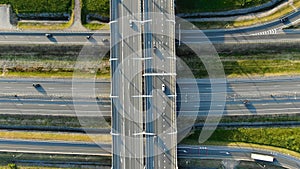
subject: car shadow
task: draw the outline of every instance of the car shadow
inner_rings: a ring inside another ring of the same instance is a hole
[[[37,87],[37,85],[33,87],[38,91],[38,92],[44,95],[48,95],[47,94],[46,90],[42,87],[43,86],[39,84]]]
[[[48,37],[49,41],[54,42],[52,43],[57,43],[58,42],[56,38],[52,37]]]
[[[278,105],[278,102],[275,96],[273,95],[271,95],[271,97]]]
[[[257,112],[255,107],[249,100],[247,103],[243,103],[248,110],[253,114],[257,114]],[[243,100],[243,102],[244,102],[244,101]]]

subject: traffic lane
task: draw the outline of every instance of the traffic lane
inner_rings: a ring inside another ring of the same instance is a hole
[[[28,103],[16,102],[12,103],[2,102],[0,104],[0,113],[5,114],[10,114],[39,115],[49,115],[70,116],[111,116],[111,108],[110,104],[108,105],[103,105],[95,103],[96,102],[89,104],[83,104],[77,105],[76,109],[74,109],[74,105],[72,104],[67,104],[63,103],[61,104],[55,103],[51,103],[51,101],[47,102],[45,102],[37,104],[35,103]]]
[[[82,44],[80,45],[97,43],[100,45],[109,45],[109,38],[110,40],[109,34],[105,33],[94,33],[96,34],[90,33],[59,33],[55,32],[55,33],[46,32],[52,34],[52,37],[46,37],[45,34],[47,33],[43,33],[19,32],[0,32],[0,43],[4,43],[9,44],[9,43],[20,44],[68,44]],[[85,38],[88,36],[93,36],[89,39]]]
[[[105,96],[109,96],[110,88],[110,83],[102,82],[104,83],[95,83],[95,87],[94,89],[86,88],[85,88],[83,84],[82,87],[77,89],[72,86],[72,82],[70,81],[71,83],[51,82],[33,80],[29,82],[16,81],[8,82],[0,82],[1,86],[0,90],[1,94],[6,95],[12,94],[15,95],[38,95],[43,96],[41,95],[56,96],[72,96],[72,92],[83,92],[92,90],[96,89],[95,90],[95,94],[99,96],[103,95]],[[37,87],[34,87],[33,84],[38,84],[41,86]]]
[[[237,43],[247,43],[247,42],[251,43],[264,42],[268,42],[272,41],[272,42],[293,41],[299,41],[300,34],[298,33],[294,33],[292,34],[288,32],[283,33],[276,31],[279,33],[273,33],[275,30],[272,31],[272,29],[267,29],[269,30],[263,30],[257,33],[261,33],[261,35],[257,35],[253,34],[254,35],[249,34],[245,35],[234,35],[214,36],[205,37],[202,35],[181,35],[181,39],[182,43],[191,44],[196,43],[224,43],[228,42]]]
[[[243,96],[247,97],[251,97],[260,96],[258,97],[267,96],[275,96],[279,97],[284,96],[297,96],[300,91],[299,83],[295,85],[287,84],[285,88],[284,85],[285,84],[277,85],[276,84],[270,85],[267,84],[263,86],[254,85],[248,84],[249,85],[234,86],[228,87],[226,91],[228,96],[235,95],[235,97]],[[34,95],[41,96],[46,95],[56,97],[63,96],[67,97],[71,97],[73,91],[78,92],[90,91],[92,89],[75,89],[70,86],[60,87],[62,86],[50,86],[41,84],[45,92],[42,92],[37,88],[27,85],[12,85],[8,84],[3,86],[0,90],[3,95],[15,95],[19,96],[30,95]],[[183,95],[195,95],[195,92],[199,92],[199,95],[213,93],[212,89],[216,90],[219,88],[212,88],[209,86],[205,87],[199,86],[199,88],[191,87],[193,88],[183,87],[181,86],[179,89],[180,94]],[[101,97],[105,96],[109,97],[110,87],[95,87],[95,95]],[[92,97],[94,96],[89,96]]]
[[[183,158],[191,158],[192,155],[196,158],[201,158],[205,159],[212,158],[218,158],[222,159],[227,158],[231,158],[237,160],[244,160],[253,161],[253,159],[251,159],[251,153],[258,153],[263,154],[270,155],[275,157],[275,162],[273,163],[276,163],[285,167],[298,169],[300,165],[300,160],[297,158],[287,155],[276,152],[265,150],[250,148],[233,147],[217,146],[195,146],[179,145],[178,148],[178,157]]]
[[[50,141],[36,141],[14,140],[8,140],[0,139],[0,151],[5,152],[11,152],[36,153],[57,154],[63,154],[84,155],[103,155],[110,156],[110,155],[109,151],[111,146],[109,145],[104,144],[84,143],[72,143],[68,142]]]
[[[287,102],[279,103],[264,103],[262,100],[261,103],[251,103],[243,104],[241,100],[240,102],[236,102],[235,104],[230,104],[230,102],[227,102],[223,112],[222,110],[223,115],[253,115],[274,114],[293,114],[298,113],[300,109],[300,105],[298,101],[298,103],[291,103]],[[210,115],[212,115],[217,112],[221,111],[217,109],[214,106],[224,106],[223,101],[218,102],[214,102],[212,107],[212,102],[208,101],[200,103],[182,103],[178,106],[177,113],[178,114],[185,116],[207,116],[209,112],[214,113]]]

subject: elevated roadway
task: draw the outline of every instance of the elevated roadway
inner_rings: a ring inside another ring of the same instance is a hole
[[[176,64],[175,41],[175,15],[174,2],[173,0],[169,1],[145,0],[144,3],[144,14],[145,28],[144,26],[145,37],[144,41],[146,53],[145,57],[146,63],[144,78],[145,82],[146,95],[150,97],[146,99],[146,103],[147,107],[146,112],[146,133],[151,133],[150,135],[146,135],[146,169],[157,168],[168,168],[173,169],[177,168],[177,159],[176,152],[177,138],[176,115]]]
[[[111,59],[112,75],[112,84],[111,97],[113,102],[112,107],[112,119],[113,153],[113,168],[118,169],[122,169],[133,168],[140,169],[144,168],[144,143],[143,135],[138,135],[137,133],[143,133],[143,105],[142,97],[133,97],[142,95],[142,76],[138,75],[142,69],[141,59],[142,61],[142,29],[139,23],[135,22],[143,20],[141,12],[143,2],[138,0],[124,1],[115,0],[117,1],[111,1],[111,13],[113,13],[113,17],[111,17],[111,24],[113,28],[111,31],[111,38],[113,39],[111,43],[112,51],[110,61]],[[134,37],[133,34],[137,34]]]

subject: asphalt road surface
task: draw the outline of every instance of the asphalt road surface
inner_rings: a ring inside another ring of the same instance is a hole
[[[300,77],[295,78],[263,79],[257,80],[243,79],[229,79],[227,86],[227,97],[224,115],[239,115],[274,114],[289,114],[299,113],[300,109]],[[1,86],[0,91],[0,112],[4,114],[31,114],[54,115],[62,115],[75,116],[71,91],[72,83],[68,80],[46,80],[24,79],[0,79]],[[198,80],[197,85],[192,84],[186,80],[183,82],[178,79],[178,96],[177,101],[178,109],[177,113],[183,115],[206,115],[210,107],[211,100],[211,90],[209,81],[206,79]],[[109,96],[110,86],[110,82],[104,81],[98,81],[95,85],[96,95],[100,97],[93,100],[99,105],[99,109],[102,114],[106,116],[110,115],[111,108]],[[78,98],[75,103],[82,107],[84,110],[88,111],[89,107],[92,103],[83,98]],[[31,85],[38,82],[44,90],[45,95]],[[87,114],[98,115],[99,111],[92,111]],[[195,96],[195,91],[199,91],[200,97]],[[248,100],[248,104],[243,104],[244,100]],[[193,86],[198,86],[197,90]],[[85,90],[92,90],[90,89],[82,89]]]
[[[286,30],[282,30],[283,27],[299,21],[300,17],[300,10],[286,16],[289,19],[283,23],[278,19],[272,21],[267,23],[252,26],[243,28],[229,29],[203,30],[204,36],[199,31],[189,30],[182,30],[177,32],[181,32],[181,41],[185,43],[192,43],[207,42],[207,37],[213,43],[227,43],[234,42],[232,43],[266,42],[270,42],[270,38],[273,42],[277,41],[280,42],[280,40],[289,41],[299,41],[299,32],[297,32]]]
[[[124,168],[144,168],[144,140],[142,134],[137,134],[143,132],[143,103],[141,95],[142,95],[142,76],[139,74],[142,69],[142,25],[138,22],[142,20],[141,12],[142,6],[141,1],[135,0],[129,1],[120,1],[112,2],[112,9],[117,9],[111,11],[117,11],[113,15],[111,22],[114,30],[111,31],[113,41],[111,45],[113,48],[113,53],[111,54],[112,70],[112,97],[114,104],[112,104],[113,125],[113,149],[114,153],[113,160],[113,168],[119,169]]]
[[[14,140],[5,140],[1,139],[0,142],[0,148],[2,152],[10,152],[33,153],[58,154],[88,155],[99,155],[110,156],[111,144],[80,143],[72,142],[63,142],[55,141],[51,142],[47,141],[36,141]],[[273,163],[285,167],[293,169],[298,169],[300,166],[300,160],[296,158],[283,154],[277,152],[247,148],[243,148],[216,146],[193,146],[179,145],[177,150],[178,154],[178,158],[182,158],[188,160],[192,158],[195,159],[221,159],[242,160],[253,161],[250,156],[251,153],[257,153],[274,156],[275,160]]]
[[[147,116],[146,121],[148,122],[146,126],[147,133],[153,133],[154,135],[147,136],[147,160],[148,160],[146,168],[166,168],[175,169],[177,166],[177,157],[176,152],[177,138],[176,115],[176,64],[175,41],[175,17],[174,0],[168,1],[162,1],[150,0],[145,2],[148,3],[148,8],[146,12],[150,12],[149,17],[145,20],[151,20],[149,30],[145,30],[145,32],[151,32],[152,36],[152,49],[149,45],[150,54],[152,52],[151,67],[146,67],[146,69],[151,69],[152,71],[144,75],[146,78],[146,88],[154,90],[148,94],[152,96],[149,110],[147,110]]]
[[[275,159],[273,163],[273,164],[292,169],[298,169],[300,166],[300,160],[296,158],[283,154],[262,150],[247,148],[242,148],[218,146],[190,146],[180,145],[182,146],[178,146],[178,158],[184,158],[188,162],[190,158],[197,159],[230,159],[239,160],[254,161],[251,157],[251,153],[256,153],[268,155],[273,156]]]
[[[299,41],[300,37],[300,31],[296,30],[282,30],[283,27],[295,22],[297,22],[300,18],[300,10],[287,16],[289,21],[283,23],[276,19],[276,20],[263,24],[251,26],[246,28],[228,29],[205,30],[202,32],[206,35],[204,37],[199,31],[187,30],[176,31],[181,32],[181,36],[180,40],[185,43],[208,43],[207,37],[212,43],[239,43],[276,42],[282,42],[286,41],[288,42]],[[109,41],[105,41],[110,39],[110,34],[108,31],[88,32],[51,32],[47,31],[47,33],[52,33],[54,38],[47,38],[45,35],[46,32],[29,32],[23,31],[21,32],[0,32],[0,43],[7,44],[93,44],[97,43],[101,45],[110,45]],[[88,40],[85,37],[89,35],[93,35],[95,37]],[[120,16],[115,16],[116,19]],[[179,37],[177,33],[177,40]]]
[[[60,142],[56,141],[52,142],[46,141],[37,141],[15,140],[5,140],[1,139],[0,142],[0,151],[3,152],[12,152],[33,153],[54,154],[61,154],[82,155],[97,155],[110,156],[111,145],[105,144],[84,143]]]
[[[0,8],[0,30],[3,29],[7,30],[8,29],[12,29],[13,27],[10,22],[10,14],[9,7],[4,5],[1,5]]]

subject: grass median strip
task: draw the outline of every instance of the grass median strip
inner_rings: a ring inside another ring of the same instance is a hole
[[[17,14],[20,13],[71,13],[72,8],[71,10],[72,4],[71,6],[72,0],[0,0],[0,4],[11,4],[13,8],[13,9]]]
[[[93,140],[94,140],[101,143],[111,143],[111,137],[110,135],[100,134],[94,134],[90,136],[86,134],[68,133],[69,134],[63,133],[41,132],[33,132],[27,131],[29,132],[9,131],[0,131],[0,138],[5,139],[13,139],[32,140],[51,141],[72,141],[89,142],[93,142]]]
[[[105,23],[87,23],[82,25],[84,26],[88,29],[93,30],[109,30],[110,29],[109,24]]]
[[[261,5],[264,3],[271,1],[269,0],[225,0],[227,1],[221,0],[213,0],[215,1],[207,0],[177,0],[176,2],[177,8],[179,13],[184,13],[203,12],[209,12],[224,11],[238,9],[251,7]]]

